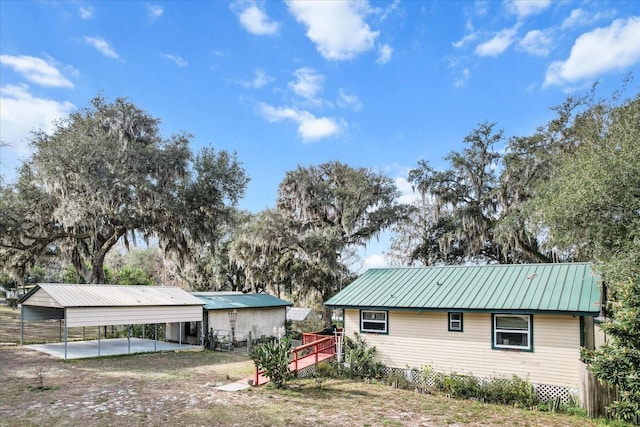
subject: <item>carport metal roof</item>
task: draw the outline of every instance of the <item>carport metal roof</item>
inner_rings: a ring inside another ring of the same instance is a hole
[[[42,305],[38,302],[46,302],[46,306],[62,308],[69,307],[118,307],[202,305],[202,301],[181,289],[176,287],[144,286],[111,285],[103,284],[90,285],[82,284],[47,284],[43,283],[38,285],[18,300],[18,304],[35,305]],[[33,298],[37,303],[32,304],[29,300]]]

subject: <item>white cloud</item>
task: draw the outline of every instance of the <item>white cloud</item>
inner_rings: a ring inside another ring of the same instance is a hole
[[[379,46],[379,54],[378,59],[375,61],[380,64],[385,64],[389,62],[391,58],[393,52],[393,48],[387,44],[382,44],[384,45]]]
[[[611,19],[615,15],[615,11],[600,11],[590,16],[585,10],[579,8],[577,9],[573,9],[570,14],[563,22],[561,25],[561,29],[565,30],[577,27],[591,24],[599,20],[604,19]]]
[[[247,2],[239,2],[232,4],[232,8],[238,15],[241,25],[249,32],[256,35],[272,35],[277,34],[279,27],[279,23],[271,21],[263,9],[257,4],[254,2],[251,1]]]
[[[502,30],[497,33],[492,39],[477,46],[475,50],[476,55],[481,56],[496,56],[501,54],[513,43],[518,27],[519,26]]]
[[[162,16],[164,12],[164,10],[161,6],[148,3],[144,6],[146,6],[149,18],[152,20],[155,20]]]
[[[29,81],[43,86],[54,87],[74,87],[73,83],[63,76],[58,69],[43,59],[31,56],[22,55],[18,56],[4,55],[0,55],[0,64],[10,67],[16,72],[20,74]]]
[[[84,41],[88,44],[92,46],[101,53],[105,56],[116,59],[120,58],[119,56],[107,41],[99,37],[93,37],[85,36]]]
[[[184,60],[184,59],[177,55],[167,54],[162,54],[163,57],[170,60],[180,67],[184,67],[188,65],[188,61]]]
[[[304,142],[310,142],[335,135],[341,132],[343,126],[334,119],[325,117],[316,117],[308,111],[302,111],[287,107],[275,107],[262,103],[258,107],[261,115],[270,122],[275,122],[285,120],[292,120],[298,124],[298,135],[302,138]]]
[[[296,19],[307,27],[307,37],[316,44],[316,48],[323,57],[329,60],[349,60],[364,52],[371,50],[375,45],[375,41],[379,34],[379,31],[372,31],[368,24],[364,21],[365,17],[372,12],[367,2],[321,1],[295,1],[291,0],[287,2],[290,12]]]
[[[546,32],[539,30],[533,30],[528,32],[522,40],[518,44],[519,48],[532,55],[543,56],[547,56],[551,50],[553,41],[550,35]]]
[[[79,6],[79,12],[80,16],[83,20],[87,20],[93,18],[94,12],[94,8],[90,6]]]
[[[257,69],[254,76],[253,80],[247,81],[241,81],[240,84],[246,88],[253,88],[258,89],[264,86],[274,80],[267,74],[261,69]]]
[[[315,103],[322,102],[317,99],[317,94],[322,91],[325,77],[312,68],[304,67],[296,70],[293,74],[296,79],[297,80],[289,82],[288,86],[295,94],[299,96]]]
[[[584,33],[576,40],[566,61],[558,61],[551,64],[547,71],[543,87],[578,81],[583,79],[592,78],[612,70],[622,70],[640,61],[640,44],[637,37],[640,33],[640,17],[631,17],[633,18],[615,20],[609,27],[598,28],[588,33]]]
[[[4,143],[8,144],[10,149],[16,154],[23,155],[29,154],[29,148],[26,141],[33,130],[42,130],[48,133],[53,129],[52,123],[56,120],[66,116],[77,108],[72,103],[67,101],[61,102],[50,99],[33,97],[30,93],[28,85],[7,85],[0,88],[0,137]]]
[[[349,95],[345,93],[343,89],[340,89],[339,91],[337,103],[340,107],[345,108],[349,108],[355,111],[359,111],[362,109],[363,105],[361,101],[358,96],[354,95]]]
[[[390,266],[386,259],[384,255],[380,254],[373,254],[368,256],[364,260],[363,270],[375,268],[384,268]]]
[[[470,72],[469,68],[464,68],[461,73],[455,81],[454,84],[455,87],[460,87],[464,86],[469,79],[470,77]]]
[[[507,9],[510,13],[516,14],[519,18],[523,18],[531,15],[540,13],[547,9],[551,5],[551,0],[508,0],[504,3]]]
[[[400,196],[396,200],[397,202],[405,204],[411,204],[419,200],[419,194],[413,190],[412,184],[408,182],[405,177],[396,177],[394,180],[397,188],[400,192]]]
[[[475,41],[477,38],[477,34],[475,33],[466,34],[463,38],[456,42],[452,43],[453,47],[458,48],[460,48],[466,45],[471,42]]]

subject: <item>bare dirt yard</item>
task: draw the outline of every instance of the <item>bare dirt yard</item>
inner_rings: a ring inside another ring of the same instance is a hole
[[[294,380],[287,389],[277,390],[266,386],[231,392],[216,389],[216,385],[227,384],[253,374],[253,365],[244,353],[209,351],[187,351],[171,353],[153,353],[79,360],[66,362],[21,346],[2,344],[0,348],[0,426],[287,426],[581,426],[600,425],[585,418],[447,398],[446,396],[421,394],[413,391],[393,389],[385,384],[336,379],[318,383],[314,379]],[[0,343],[14,342],[6,331],[16,314],[0,307]]]

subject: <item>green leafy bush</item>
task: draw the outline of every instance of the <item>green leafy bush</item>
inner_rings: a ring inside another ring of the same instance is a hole
[[[495,403],[509,405],[514,405],[522,407],[530,407],[535,406],[538,400],[536,391],[531,383],[515,375],[510,378],[497,377],[479,384],[478,391],[478,396],[487,403]]]
[[[435,388],[455,398],[461,398],[465,399],[478,397],[478,392],[479,386],[478,379],[472,376],[460,375],[455,372],[449,375],[443,374],[436,375],[435,382]]]
[[[348,375],[352,378],[356,377],[363,378],[380,378],[383,365],[375,360],[376,347],[367,347],[366,341],[357,333],[354,333],[354,339],[345,336],[345,349],[346,361],[348,364]]]
[[[292,373],[289,367],[289,353],[292,347],[291,339],[286,337],[278,341],[268,342],[254,348],[249,355],[259,369],[265,371],[265,376],[269,378],[276,388],[283,388],[288,380],[292,377]]]

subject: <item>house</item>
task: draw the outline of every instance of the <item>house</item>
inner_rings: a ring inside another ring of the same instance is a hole
[[[211,333],[218,339],[236,343],[242,345],[253,340],[277,335],[284,328],[286,316],[286,308],[293,304],[268,294],[244,294],[240,292],[197,292],[192,294],[203,303],[203,322],[190,322],[181,326],[185,329],[180,331],[180,324],[168,324],[166,330],[167,340],[176,340],[181,332],[184,342],[192,344],[201,344],[204,336]]]
[[[568,397],[580,388],[580,348],[594,346],[594,319],[600,312],[601,299],[600,280],[592,271],[589,263],[447,266],[437,267],[370,269],[324,304],[329,308],[343,310],[345,335],[350,336],[357,332],[364,337],[368,345],[375,346],[378,360],[389,368],[418,368],[429,366],[436,372],[465,374],[486,378],[517,375],[535,384],[540,397]]]

